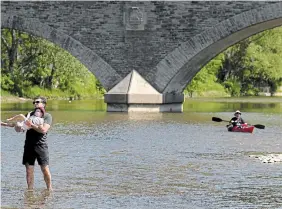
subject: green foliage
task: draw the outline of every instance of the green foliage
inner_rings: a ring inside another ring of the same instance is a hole
[[[248,69],[252,72],[249,78],[255,81],[255,85],[258,87],[263,86],[269,86],[271,90],[271,93],[274,93],[281,84],[282,78],[282,35],[281,37],[282,32],[282,28],[275,28],[275,29],[263,32],[261,36],[256,39],[252,42],[248,48],[247,53],[247,58],[245,64]]]
[[[59,47],[41,38],[17,31],[9,29],[2,29],[1,62],[2,63],[1,70],[1,88],[18,96],[33,97],[40,94],[50,97],[70,97],[74,98],[91,97],[103,94],[105,90],[91,72],[87,69],[75,58],[70,54]]]
[[[226,91],[232,96],[253,96],[258,95],[262,87],[270,87],[271,94],[277,92],[282,83],[282,27],[277,27],[279,28],[272,29],[253,36],[238,43],[229,48],[208,63],[194,78],[185,90],[191,95],[195,92],[205,92],[210,86],[214,87],[218,83],[224,87]]]
[[[1,96],[11,96],[11,94],[9,92],[2,89],[1,90]]]
[[[202,69],[193,79],[183,92],[188,94],[191,98],[192,97],[196,94],[196,95],[201,96],[226,96],[225,88],[216,81],[218,80],[216,76],[218,72],[218,71],[222,65],[222,58],[223,56],[224,55],[220,54],[212,60],[205,66]],[[217,95],[215,95],[215,92],[217,92]]]
[[[227,80],[223,82],[223,86],[224,86],[226,90],[227,88],[228,94],[229,92],[231,96],[240,96],[240,92],[241,88],[240,87],[240,83],[234,79],[231,79]]]
[[[6,74],[2,74],[1,77],[1,87],[3,90],[10,91],[13,89],[14,83],[10,76],[9,76]]]

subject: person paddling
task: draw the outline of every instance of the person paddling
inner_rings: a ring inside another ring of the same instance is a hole
[[[230,121],[229,120],[229,125],[227,125],[228,130],[231,131],[234,126],[241,126],[241,125],[246,123],[241,116],[241,113],[238,109],[234,114],[235,117],[232,117]]]

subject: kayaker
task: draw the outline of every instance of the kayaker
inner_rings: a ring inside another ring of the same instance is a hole
[[[227,125],[228,130],[233,130],[231,129],[235,126],[242,126],[240,125],[245,124],[245,122],[241,116],[241,113],[238,109],[234,114],[235,117],[231,118],[230,122],[229,120],[229,125]]]

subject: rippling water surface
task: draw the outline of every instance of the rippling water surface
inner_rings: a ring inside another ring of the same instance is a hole
[[[10,128],[1,127],[1,208],[135,208],[268,208],[282,208],[282,163],[272,163],[266,164],[254,158],[250,158],[249,154],[264,153],[282,153],[282,109],[280,101],[272,103],[259,101],[252,103],[248,101],[238,102],[190,100],[184,104],[185,112],[180,114],[157,113],[153,114],[127,113],[106,113],[104,104],[98,103],[94,105],[93,101],[55,102],[48,104],[49,112],[54,116],[54,123],[48,137],[50,153],[50,167],[52,175],[54,191],[50,193],[46,192],[43,178],[39,166],[35,166],[35,190],[31,192],[26,192],[25,169],[21,164],[24,141],[25,136],[21,133],[16,133]],[[218,123],[210,121],[213,116],[228,120],[236,109],[243,111],[244,119],[253,124],[262,124],[266,126],[265,130],[257,129],[251,134],[226,132],[225,122]],[[2,119],[21,112],[25,112],[33,106],[28,103],[21,104],[3,104],[1,113]]]

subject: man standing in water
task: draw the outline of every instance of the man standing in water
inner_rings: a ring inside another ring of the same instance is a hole
[[[26,179],[28,187],[28,190],[33,190],[34,184],[34,168],[36,159],[41,168],[47,188],[50,192],[52,190],[51,179],[51,174],[49,168],[49,156],[47,140],[47,133],[52,123],[52,116],[48,113],[44,113],[44,121],[43,125],[34,125],[31,121],[27,121],[26,124],[31,127],[26,133],[26,138],[24,148],[23,159],[22,163],[26,168]],[[33,102],[35,108],[39,108],[41,107],[45,109],[46,103],[46,98],[42,97],[36,97]],[[21,127],[15,125],[15,129],[18,133],[22,131]]]

